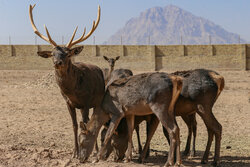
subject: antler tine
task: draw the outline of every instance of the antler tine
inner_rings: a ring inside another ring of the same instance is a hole
[[[34,23],[33,16],[32,12],[34,7],[35,7],[35,3],[32,7],[32,5],[30,5],[29,10],[29,15],[32,27],[34,31],[34,33],[38,35],[39,37],[48,42],[54,46],[56,47],[57,45],[51,38],[48,31],[46,27],[45,27],[47,34],[49,38],[46,37],[40,33]]]
[[[97,27],[99,23],[100,19],[100,9],[101,11],[100,6],[98,6],[98,14],[96,23],[94,20],[93,23],[92,27],[89,33],[84,37],[85,31],[84,33],[80,38],[76,40],[71,43],[69,43],[71,44],[66,46],[69,48],[70,48],[74,45],[83,41],[90,37]],[[86,30],[85,28],[84,31]]]
[[[75,36],[76,32],[78,28],[78,26],[77,26],[74,31],[70,41],[69,42],[66,46],[67,47],[69,47],[71,44]]]
[[[93,25],[91,31],[86,35],[87,36],[83,38],[82,41],[87,40],[85,39],[89,38],[89,36],[91,36],[93,32],[94,32],[98,25],[100,20],[100,9],[101,11],[100,6],[98,6],[98,12],[97,21],[95,21],[97,22],[93,21]]]
[[[54,42],[56,41],[53,41],[46,26],[44,25],[47,35],[49,39],[49,43],[56,47],[58,45]]]
[[[70,41],[66,46],[68,48],[70,48],[77,43],[74,42],[76,41],[72,42],[73,38],[73,37],[72,35],[71,43]],[[86,28],[85,26],[84,31],[82,35],[79,39],[79,40],[83,40],[82,39],[84,36],[86,32]]]
[[[83,41],[85,40],[95,31],[96,27],[95,21],[93,21],[93,24],[91,29],[87,35],[81,40]]]

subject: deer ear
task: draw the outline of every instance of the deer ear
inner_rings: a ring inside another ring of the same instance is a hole
[[[108,61],[109,59],[105,56],[103,56],[104,59]]]
[[[117,60],[121,57],[119,56],[117,56],[116,59]]]
[[[77,55],[83,50],[84,46],[78,46],[80,47],[76,47],[70,50],[70,56],[74,56]]]
[[[50,51],[41,51],[37,52],[38,56],[45,58],[53,57],[52,56],[52,52]]]

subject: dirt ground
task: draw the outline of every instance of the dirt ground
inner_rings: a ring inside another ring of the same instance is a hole
[[[132,163],[116,163],[112,162],[112,155],[106,162],[102,161],[95,164],[91,163],[92,157],[86,164],[81,164],[75,159],[70,158],[72,153],[73,145],[73,137],[72,122],[64,101],[54,80],[53,71],[0,71],[0,167],[5,166],[73,166],[110,166],[117,167],[122,166],[126,167],[139,166],[162,166],[166,161],[169,147],[163,133],[160,125],[151,142],[151,156],[147,159],[145,164],[140,164],[137,162],[138,154],[134,154]],[[223,127],[223,131],[221,147],[221,166],[236,167],[250,167],[250,71],[219,71],[219,73],[225,77],[226,84],[225,88],[214,106],[213,111],[216,117]],[[207,131],[201,119],[197,116],[198,123],[197,140],[196,144],[197,152],[197,156],[193,158],[182,158],[184,166],[211,166],[212,158],[214,151],[214,141],[211,149],[211,153],[208,165],[201,165],[200,161],[206,146],[207,136]],[[184,150],[187,134],[187,127],[180,118],[176,118],[181,131],[181,150]],[[142,141],[145,142],[145,122],[141,126],[141,131]],[[134,141],[135,148],[137,146],[136,139]]]

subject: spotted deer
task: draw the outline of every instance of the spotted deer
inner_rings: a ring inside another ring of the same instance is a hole
[[[72,121],[73,125],[75,148],[74,146],[73,157],[78,157],[79,153],[78,140],[78,126],[76,116],[76,109],[80,109],[82,117],[83,122],[87,123],[89,119],[89,109],[94,107],[94,111],[100,109],[102,100],[104,96],[105,92],[105,86],[102,71],[100,68],[94,65],[82,63],[73,63],[71,59],[72,57],[77,55],[83,50],[83,46],[79,46],[72,48],[75,45],[89,38],[96,29],[99,23],[100,19],[100,5],[98,8],[98,12],[97,21],[93,21],[92,29],[85,36],[86,28],[84,28],[84,32],[80,38],[76,40],[74,40],[75,35],[78,27],[76,27],[70,40],[67,45],[63,46],[57,45],[55,41],[53,41],[46,26],[45,27],[47,37],[41,34],[36,27],[33,18],[32,12],[35,6],[30,5],[29,9],[29,13],[31,24],[35,34],[52,45],[53,47],[52,51],[41,51],[37,52],[38,56],[45,58],[52,58],[54,66],[56,82],[60,88],[61,93],[66,102],[68,110],[70,114]]]

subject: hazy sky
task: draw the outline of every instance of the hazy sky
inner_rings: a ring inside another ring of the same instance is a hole
[[[101,7],[101,19],[100,24],[94,34],[96,42],[96,44],[100,44],[106,40],[120,28],[124,26],[126,22],[132,17],[137,17],[140,13],[146,9],[157,6],[164,7],[170,4],[172,4],[192,13],[192,14],[206,18],[215,23],[218,24],[228,31],[239,34],[243,38],[248,41],[250,41],[250,9],[250,0],[39,0],[0,0],[0,44],[8,44],[9,36],[11,36],[11,44],[34,44],[34,34],[29,20],[28,13],[29,4],[37,3],[33,13],[35,22],[40,32],[46,35],[43,25],[46,24],[53,38],[57,42],[60,44],[62,40],[62,36],[64,36],[64,43],[67,43],[74,29],[78,25],[79,27],[77,37],[79,36],[85,26],[87,27],[87,32],[88,32],[93,20],[95,20],[97,16],[97,8],[99,3]],[[93,44],[93,39],[91,36],[90,39],[82,43],[84,44]],[[39,38],[38,43],[42,43]]]

